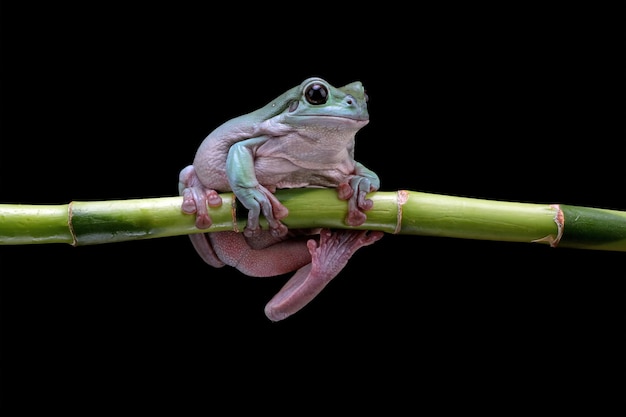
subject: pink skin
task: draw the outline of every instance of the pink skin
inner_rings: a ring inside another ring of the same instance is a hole
[[[222,204],[222,200],[218,193],[214,190],[203,187],[199,179],[196,174],[193,166],[189,165],[179,174],[179,191],[183,197],[182,212],[189,214],[196,214],[196,226],[200,229],[206,229],[212,224],[207,207],[220,207]],[[197,204],[197,202],[202,202],[205,204]]]
[[[383,236],[383,232],[374,232],[359,230],[337,230],[321,229],[310,233],[319,233],[313,237],[301,236],[288,237],[283,240],[275,238],[270,232],[265,231],[258,236],[264,241],[260,248],[252,248],[242,233],[230,232],[210,233],[209,237],[217,258],[226,264],[236,268],[248,276],[263,277],[279,275],[296,270],[296,272],[265,307],[265,314],[272,321],[283,320],[301,309],[320,293],[323,289],[345,266],[350,258],[359,248],[372,244]],[[260,244],[255,237],[255,244]]]
[[[325,287],[345,266],[350,258],[359,248],[372,244],[383,236],[383,232],[375,231],[339,230],[332,232],[328,229],[322,229],[319,236],[319,242],[310,238],[306,243],[311,262],[298,269],[294,275],[268,303],[265,308],[265,314],[272,321],[282,320],[301,309],[320,293]]]
[[[278,235],[270,230],[260,230],[252,236],[235,232],[224,232],[190,235],[192,243],[203,260],[214,267],[232,266],[248,276],[263,277],[280,275],[293,271],[297,271],[273,298],[266,305],[265,314],[272,321],[280,321],[299,311],[320,293],[332,279],[336,277],[354,253],[360,248],[371,244],[382,238],[384,233],[379,231],[317,229],[313,230],[290,230]],[[207,228],[211,223],[207,207],[217,207],[223,203],[217,192],[203,187],[199,184],[193,170],[189,168],[181,173],[181,192],[183,196],[182,211],[188,214],[196,213],[196,227]],[[367,217],[361,210],[369,210],[372,206],[372,201],[365,198],[366,192],[360,188],[364,186],[369,187],[369,182],[355,177],[350,184],[344,183],[337,187],[339,199],[348,200],[348,215],[346,219],[347,224],[357,226],[363,223]],[[282,218],[287,214],[287,210],[275,197],[270,200],[273,212],[280,213]]]

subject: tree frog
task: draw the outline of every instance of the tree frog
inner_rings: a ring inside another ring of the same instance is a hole
[[[262,277],[275,276],[297,271],[266,305],[265,314],[272,321],[283,320],[304,307],[343,269],[352,255],[360,248],[371,244],[380,239],[384,232],[346,229],[289,230],[281,221],[289,212],[274,195],[277,188],[324,187],[337,189],[338,198],[348,201],[347,225],[360,226],[366,219],[366,211],[371,209],[373,204],[365,195],[379,189],[380,181],[376,174],[354,159],[355,134],[369,122],[366,92],[361,82],[354,82],[337,89],[321,78],[311,77],[279,96],[260,109],[225,122],[209,134],[199,146],[192,164],[181,170],[179,177],[179,193],[183,196],[182,212],[195,215],[195,226],[201,229],[209,228],[212,223],[208,209],[223,204],[219,192],[231,192],[248,211],[246,227],[242,233],[233,231],[191,234],[190,238],[195,249],[205,262],[214,267],[232,266],[248,276]],[[259,219],[261,214],[267,219],[268,229],[261,229]]]

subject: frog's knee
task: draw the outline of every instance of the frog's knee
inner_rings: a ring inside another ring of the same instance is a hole
[[[195,169],[193,165],[189,165],[183,169],[179,174],[179,193],[183,193],[182,192],[183,189],[189,187],[191,182],[191,178],[195,177]]]

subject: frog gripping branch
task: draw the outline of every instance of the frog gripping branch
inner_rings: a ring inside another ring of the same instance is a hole
[[[283,320],[309,303],[343,268],[356,251],[379,240],[384,233],[510,242],[539,243],[552,247],[626,252],[626,210],[564,204],[489,200],[405,190],[381,192],[378,176],[354,159],[354,136],[368,121],[367,100],[363,86],[357,82],[336,89],[319,78],[310,78],[255,112],[231,120],[220,126],[203,141],[192,164],[181,170],[179,177],[179,196],[101,201],[72,201],[68,204],[0,204],[0,245],[48,244],[59,243],[81,246],[174,236],[187,234],[203,260],[214,267],[233,266],[246,275],[262,277],[293,273],[287,284],[267,303],[266,314],[272,321]]]
[[[366,93],[360,81],[336,89],[321,78],[308,78],[300,85],[289,90],[260,109],[227,121],[209,134],[199,147],[193,163],[182,170],[179,177],[179,193],[183,196],[182,212],[196,215],[196,227],[207,230],[212,224],[207,207],[219,207],[222,203],[219,193],[232,191],[236,198],[248,211],[247,223],[243,233],[231,231],[189,234],[194,247],[203,260],[213,267],[232,266],[248,276],[265,277],[296,272],[266,306],[265,313],[270,320],[277,321],[287,318],[309,303],[345,266],[350,258],[359,248],[372,244],[384,235],[381,231],[310,229],[289,230],[281,221],[288,215],[288,210],[273,194],[277,189],[312,187],[336,188],[338,197],[348,202],[347,226],[359,226],[366,221],[366,210],[372,209],[372,202],[365,195],[379,189],[380,181],[376,174],[354,160],[355,133],[369,122]],[[262,229],[259,221],[262,213],[268,223],[268,229]]]

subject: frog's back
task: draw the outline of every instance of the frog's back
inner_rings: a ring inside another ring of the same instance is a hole
[[[294,87],[261,108],[252,112],[236,117],[225,122],[212,131],[203,141],[197,151],[193,164],[200,180],[206,185],[222,191],[230,191],[230,186],[226,177],[226,161],[230,148],[235,144],[245,140],[264,135],[272,135],[271,124],[265,122],[282,113],[290,101],[297,97],[300,87]]]
[[[270,102],[263,107],[252,112],[244,114],[229,120],[220,125],[207,136],[198,149],[197,154],[201,154],[205,152],[216,152],[222,155],[225,159],[231,146],[238,142],[264,134],[272,134],[266,128],[262,127],[264,122],[282,113],[289,102],[298,96],[299,87],[294,87]]]

